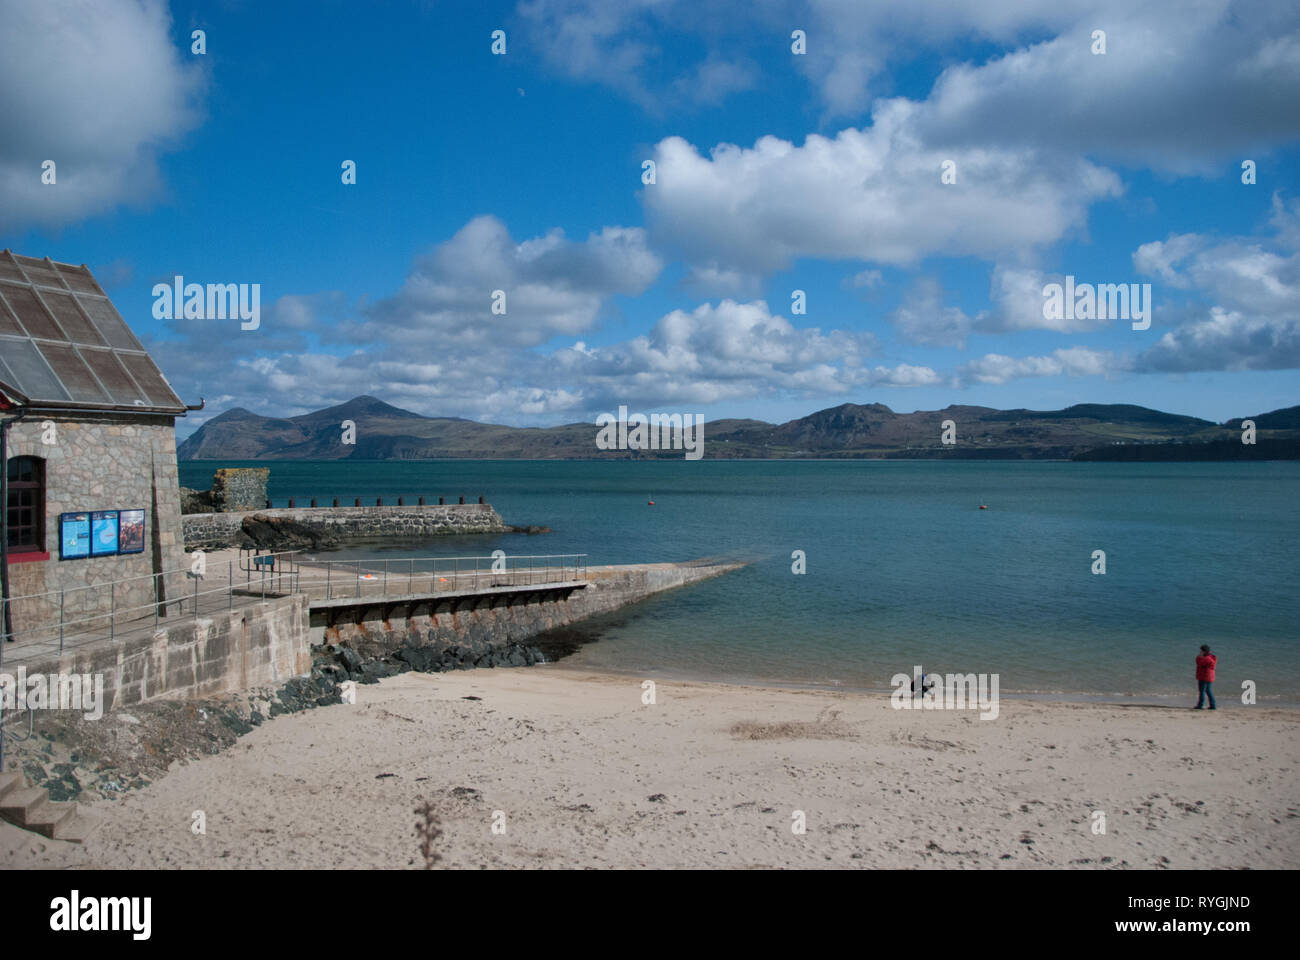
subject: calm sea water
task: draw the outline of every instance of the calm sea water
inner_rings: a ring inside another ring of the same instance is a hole
[[[518,554],[587,553],[591,564],[731,558],[751,561],[742,571],[654,598],[596,626],[598,641],[580,648],[572,663],[645,675],[879,688],[917,663],[934,672],[999,673],[1003,693],[1129,697],[1169,703],[1195,694],[1193,661],[1200,643],[1209,643],[1221,657],[1216,689],[1221,702],[1239,701],[1242,680],[1255,681],[1261,703],[1300,704],[1300,463],[1158,464],[711,461],[611,462],[427,461],[401,462],[271,463],[270,492],[275,506],[373,498],[485,496],[510,524],[547,524],[552,534],[445,538],[393,548],[340,551],[336,557]],[[217,463],[181,463],[181,484],[205,489]],[[1091,574],[1094,550],[1106,551],[1106,575]],[[805,552],[807,574],[792,574],[792,551]]]

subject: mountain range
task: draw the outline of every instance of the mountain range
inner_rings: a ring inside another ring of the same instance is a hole
[[[1254,421],[1258,440],[1253,446],[1241,443],[1242,418],[1220,423],[1125,404],[1081,404],[1054,411],[1002,410],[977,406],[950,406],[942,410],[899,414],[884,405],[847,403],[780,424],[748,419],[722,419],[704,424],[704,457],[711,459],[794,458],[903,458],[1156,460],[1300,459],[1300,405],[1246,418]],[[589,421],[546,428],[521,428],[450,417],[428,417],[361,395],[342,404],[295,417],[274,419],[236,407],[210,419],[177,447],[181,460],[397,460],[454,458],[477,459],[580,459],[683,458],[683,450],[600,450],[596,445],[597,426]],[[956,443],[942,444],[943,422],[954,422]],[[343,444],[343,421],[355,423],[355,443]]]

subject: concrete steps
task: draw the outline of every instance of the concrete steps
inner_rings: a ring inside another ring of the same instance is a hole
[[[15,772],[0,773],[0,818],[24,829],[30,830],[48,838],[82,843],[97,825],[97,821],[80,814],[76,803],[50,801],[47,789],[28,787],[21,773]]]

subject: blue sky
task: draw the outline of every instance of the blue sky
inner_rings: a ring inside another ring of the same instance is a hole
[[[900,412],[962,404],[1048,409],[1079,402],[1130,402],[1220,420],[1300,403],[1300,11],[1284,2],[1125,3],[1104,1],[866,4],[837,0],[731,2],[538,0],[515,3],[90,3],[0,1],[0,113],[9,118],[0,152],[0,247],[90,266],[185,400],[209,405],[181,425],[182,435],[231,405],[286,417],[367,393],[420,412],[534,426],[591,419],[624,403],[633,409],[784,420],[843,402],[881,402]],[[1042,287],[1067,275],[1092,283],[1151,283],[1151,329],[1136,332],[1127,320],[1056,322],[1042,316]],[[233,320],[155,320],[152,287],[179,274],[189,282],[261,284],[261,326],[246,332]],[[507,291],[505,316],[490,312],[494,289]],[[57,161],[57,183],[40,183],[44,160]],[[806,291],[807,314],[791,314],[794,289]],[[342,161],[356,161],[356,185],[341,183]],[[206,31],[206,54],[191,52],[192,30]],[[490,52],[495,29],[506,31],[506,55]],[[1255,161],[1257,183],[1242,184],[1242,161]],[[656,183],[642,184],[642,161],[656,161]],[[791,52],[793,30],[806,32],[806,54]],[[955,163],[956,183],[941,183],[943,161]],[[1106,54],[1094,54],[1096,29],[1106,31]]]

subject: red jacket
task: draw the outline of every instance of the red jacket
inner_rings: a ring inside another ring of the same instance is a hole
[[[1197,681],[1212,682],[1215,680],[1215,670],[1217,662],[1217,656],[1211,653],[1197,656],[1196,661],[1197,668],[1196,677]]]

